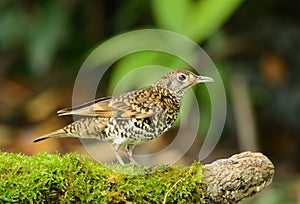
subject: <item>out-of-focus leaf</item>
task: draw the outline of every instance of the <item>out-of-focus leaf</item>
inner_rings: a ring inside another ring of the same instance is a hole
[[[22,41],[26,38],[26,33],[27,31],[24,17],[23,17],[21,12],[16,8],[7,11],[3,11],[0,15],[0,50],[4,49],[8,48],[8,47],[19,43]],[[20,32],[21,29],[24,32]]]
[[[52,2],[45,6],[41,12],[40,12],[36,23],[32,25],[29,36],[29,40],[27,42],[27,50],[30,66],[33,73],[38,75],[46,72],[50,67],[49,67],[52,60],[56,51],[60,46],[66,36],[67,28],[63,9],[60,6],[58,2]]]
[[[203,0],[194,1],[186,0],[178,0],[174,1],[170,0],[161,1],[157,0],[154,0],[152,5],[153,9],[154,16],[157,23],[160,28],[174,31],[184,35],[197,42],[202,42],[206,38],[214,31],[222,25],[228,18],[238,7],[244,0],[217,0],[219,1]]]
[[[38,75],[47,72],[53,59],[55,53],[62,44],[67,32],[66,16],[61,4],[55,1],[49,3],[38,7],[31,12],[35,13],[28,14],[29,11],[24,8],[19,4],[11,4],[8,10],[3,9],[0,14],[0,49],[3,50],[13,46],[25,44],[26,53],[29,66],[33,74]]]
[[[159,27],[165,29],[177,32],[183,34],[183,33],[179,31],[184,31],[184,25],[188,19],[186,18],[188,14],[190,6],[190,1],[188,0],[163,0],[165,1],[157,0],[153,0],[152,2],[152,6],[154,17]]]
[[[197,42],[201,42],[205,39],[222,25],[234,12],[245,0],[220,0],[216,1],[206,0],[200,0],[198,1],[191,1],[191,12],[189,12],[189,18],[185,25],[185,35],[189,37]]]

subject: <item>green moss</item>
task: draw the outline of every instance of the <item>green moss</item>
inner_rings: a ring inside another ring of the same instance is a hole
[[[34,156],[28,156],[21,154],[0,152],[0,202],[23,203],[164,203],[203,203],[203,192],[201,191],[202,167],[200,163],[196,162],[190,166],[166,166],[160,165],[148,167],[144,166],[109,164],[104,165],[93,161],[87,157],[74,153],[64,155],[40,153]]]

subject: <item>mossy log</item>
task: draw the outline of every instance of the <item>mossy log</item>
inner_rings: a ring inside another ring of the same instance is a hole
[[[189,166],[167,166],[163,165],[149,166],[136,166],[131,164],[123,166],[116,164],[104,164],[96,163],[87,157],[74,153],[61,156],[57,154],[49,154],[43,153],[32,156],[28,156],[21,154],[0,152],[0,203],[235,203],[260,191],[271,183],[274,173],[274,167],[268,158],[260,153],[256,153],[246,152],[202,166],[198,161]]]

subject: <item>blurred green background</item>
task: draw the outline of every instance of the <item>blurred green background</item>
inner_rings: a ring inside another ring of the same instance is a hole
[[[214,1],[204,0],[167,0],[95,1],[35,1],[31,0],[21,1],[1,0],[0,6],[0,150],[11,152],[21,152],[31,155],[42,151],[63,153],[73,151],[86,153],[78,140],[70,139],[50,140],[40,144],[32,144],[32,140],[38,136],[59,128],[71,121],[71,118],[60,118],[55,115],[57,110],[71,105],[73,84],[78,71],[88,54],[98,45],[112,37],[125,32],[145,28],[157,28],[169,30],[185,35],[203,47],[217,66],[223,79],[228,101],[228,109],[225,127],[222,137],[214,151],[204,162],[209,162],[219,158],[223,158],[244,150],[261,151],[273,161],[276,173],[272,185],[261,193],[244,203],[300,203],[300,81],[300,59],[299,55],[300,45],[300,1],[263,0],[259,1],[223,0]],[[111,94],[115,84],[128,72],[147,64],[160,64],[173,67],[180,66],[180,62],[154,53],[137,53],[120,60],[112,66],[104,81],[100,83],[99,97]],[[199,137],[183,160],[190,162],[196,158],[203,140],[201,124]],[[195,87],[194,91],[199,95],[202,110],[210,104],[205,90]],[[163,137],[161,144],[167,144],[172,137]],[[158,148],[155,143],[146,147],[153,151]],[[207,124],[209,120],[204,118],[203,123]],[[174,129],[168,133],[174,134]]]

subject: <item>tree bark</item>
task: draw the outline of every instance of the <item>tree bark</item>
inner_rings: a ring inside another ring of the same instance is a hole
[[[265,156],[261,153],[243,152],[244,153],[237,154],[227,159],[222,159],[214,161],[210,164],[204,165],[205,170],[203,180],[205,184],[204,190],[208,193],[206,199],[207,203],[236,203],[255,194],[259,192],[271,183],[273,178],[274,172],[274,166],[270,160]]]

